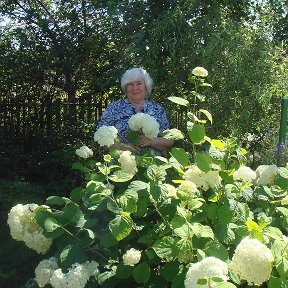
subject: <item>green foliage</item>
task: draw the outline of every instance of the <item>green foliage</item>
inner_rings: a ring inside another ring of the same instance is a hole
[[[99,263],[99,273],[88,283],[97,287],[117,287],[141,285],[149,287],[183,287],[187,271],[194,264],[208,257],[215,257],[229,264],[240,241],[247,236],[262,242],[273,254],[274,260],[271,267],[271,277],[260,287],[270,287],[287,282],[287,270],[288,256],[285,232],[288,226],[287,189],[288,169],[283,167],[275,169],[278,171],[261,179],[260,169],[256,179],[247,181],[236,177],[238,169],[246,165],[245,150],[240,148],[234,138],[224,139],[210,139],[203,130],[199,133],[198,128],[212,122],[211,114],[206,110],[197,111],[199,98],[189,101],[188,112],[198,116],[188,121],[188,129],[182,133],[189,149],[174,146],[167,157],[152,157],[148,154],[135,156],[138,171],[132,174],[122,172],[119,154],[112,150],[109,158],[106,154],[103,162],[98,162],[93,159],[82,159],[72,166],[84,175],[81,186],[75,188],[69,196],[48,196],[45,205],[36,207],[34,220],[43,230],[43,236],[54,240],[51,252],[57,258],[58,264],[65,274],[73,264],[94,260]],[[209,276],[198,279],[198,284],[207,284],[212,281],[217,283],[217,287],[242,287],[245,283],[244,278],[241,282],[233,267],[229,267],[229,281],[225,282],[222,278]],[[199,116],[202,112],[209,121],[203,123]],[[195,89],[202,81],[194,81]],[[175,134],[166,132],[169,137]],[[175,133],[177,139],[180,134]],[[260,180],[268,182],[263,184]]]

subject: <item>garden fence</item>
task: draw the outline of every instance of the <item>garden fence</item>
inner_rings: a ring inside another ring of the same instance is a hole
[[[99,119],[109,102],[108,99],[99,100],[99,97],[91,98],[77,98],[71,101],[60,99],[45,99],[41,100],[29,99],[23,97],[23,99],[3,100],[0,104],[0,144],[2,148],[6,145],[12,145],[23,150],[24,153],[32,149],[45,151],[55,149],[55,147],[62,147],[68,143],[72,143],[76,138],[85,141],[92,138],[91,136],[95,128],[95,124]],[[175,109],[170,111],[168,106],[166,110],[172,127],[182,129],[181,125],[185,122],[185,113],[181,110],[175,111]]]
[[[71,102],[60,99],[39,100],[29,99],[24,99],[0,102],[0,127],[1,145],[7,145],[12,144],[16,146],[22,146],[28,148],[40,146],[54,146],[61,145],[69,140],[85,137],[85,132],[89,129],[88,125],[93,126],[97,121],[101,115],[107,104],[107,100],[101,101],[91,98],[79,98]]]

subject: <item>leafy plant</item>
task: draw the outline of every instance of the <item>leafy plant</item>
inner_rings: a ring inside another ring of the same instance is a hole
[[[191,149],[186,151],[182,146],[172,148],[167,157],[155,156],[150,150],[139,155],[125,154],[127,160],[125,164],[133,166],[131,170],[123,169],[123,163],[119,160],[123,152],[110,148],[109,155],[104,155],[103,160],[85,157],[73,165],[73,169],[79,170],[85,177],[86,182],[72,191],[69,197],[51,196],[46,199],[46,203],[30,210],[34,216],[31,220],[45,237],[53,240],[53,245],[48,252],[56,258],[59,268],[50,267],[51,258],[45,262],[51,274],[45,281],[53,286],[52,280],[65,278],[68,282],[77,275],[83,280],[81,287],[112,287],[183,287],[188,288],[197,286],[225,288],[244,287],[255,284],[264,287],[286,287],[288,258],[286,233],[288,212],[287,205],[288,167],[260,166],[254,171],[246,166],[245,150],[239,147],[236,139],[210,139],[206,134],[205,124],[212,124],[212,115],[207,111],[197,107],[197,102],[205,99],[199,94],[199,87],[210,86],[204,80],[209,73],[203,68],[202,75],[195,67],[189,80],[195,87],[191,94],[193,98],[170,97],[173,103],[186,107],[188,118],[187,127],[183,133],[175,128],[165,132],[165,138],[185,139]],[[14,215],[22,219],[17,207],[13,207],[9,214],[10,224],[13,229]],[[89,278],[85,267],[93,262],[97,262],[98,267]],[[260,258],[264,267],[260,272],[255,270]],[[39,271],[36,275],[36,280],[43,279],[43,275]],[[76,269],[82,269],[78,275]],[[250,257],[247,261],[247,250]]]

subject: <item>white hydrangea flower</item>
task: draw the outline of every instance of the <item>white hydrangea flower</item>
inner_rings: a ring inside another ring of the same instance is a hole
[[[123,256],[123,261],[124,265],[129,266],[133,266],[139,262],[141,258],[141,252],[139,250],[132,248],[128,250],[127,250],[125,254]]]
[[[186,275],[186,277],[184,283],[185,288],[205,288],[218,286],[219,282],[210,281],[210,286],[208,286],[208,282],[206,285],[201,285],[197,284],[197,281],[206,277],[218,277],[222,279],[223,281],[227,282],[228,277],[227,279],[228,269],[227,264],[219,259],[214,257],[207,257],[197,263],[194,263],[189,269]]]
[[[88,261],[82,264],[87,271],[89,275],[89,277],[93,276],[99,273],[98,267],[99,265],[96,261],[92,261],[90,262]]]
[[[241,166],[240,168],[233,173],[233,179],[236,180],[241,180],[246,183],[252,183],[253,180],[256,179],[256,172],[255,172],[249,167],[245,166]]]
[[[177,190],[173,185],[169,184],[165,184],[167,183],[163,184],[167,190],[167,196],[171,198],[178,198],[177,194]]]
[[[144,134],[147,138],[152,139],[156,138],[159,133],[159,129],[160,125],[159,124],[154,117],[151,116],[147,114],[145,114],[143,126],[142,130]]]
[[[213,188],[218,185],[221,184],[222,179],[219,174],[219,171],[215,170],[211,170],[206,173],[204,173],[204,177],[207,183],[210,188]]]
[[[94,140],[101,146],[105,146],[109,147],[114,144],[115,140],[115,139],[117,136],[118,131],[117,130],[114,126],[101,126],[94,134]]]
[[[188,180],[184,180],[179,186],[178,188],[177,188],[179,192],[183,195],[183,194],[187,196],[188,197],[190,196],[188,195],[194,194],[198,194],[199,190],[197,188],[196,184]]]
[[[31,249],[35,250],[39,254],[45,254],[49,249],[52,244],[52,240],[47,238],[42,234],[43,230],[35,221],[35,215],[34,210],[39,206],[36,204],[28,204],[24,205],[18,204],[12,208],[9,213],[7,222],[10,228],[10,231],[12,238],[18,241],[22,241]]]
[[[209,186],[206,180],[205,173],[201,170],[196,165],[192,165],[188,170],[186,170],[183,176],[183,178],[195,183],[196,186],[204,191],[207,191],[209,188]]]
[[[93,152],[90,148],[85,145],[83,146],[78,149],[76,149],[76,154],[80,157],[86,159],[93,156]]]
[[[259,285],[259,286],[270,278],[270,272],[271,274],[274,259],[271,250],[269,249],[257,239],[250,239],[246,236],[237,246],[232,260],[231,267],[241,278],[247,281],[249,285]]]
[[[201,67],[196,67],[192,70],[192,74],[196,76],[205,77],[209,76],[208,75],[208,72],[205,68]]]
[[[137,167],[137,165],[135,160],[135,156],[131,154],[131,151],[123,151],[120,156],[118,160],[118,161],[121,165],[121,170],[125,173],[132,174],[136,174],[138,170]]]
[[[83,264],[76,263],[72,265],[72,266],[68,271],[67,273],[63,273],[61,269],[60,268],[54,271],[53,275],[50,279],[50,283],[52,287],[57,288],[84,288],[88,281],[91,276],[98,274],[99,271],[97,267],[98,267],[98,263],[94,261],[91,262],[87,262]]]
[[[273,184],[274,180],[278,173],[278,169],[276,165],[260,165],[256,170],[256,174],[257,178],[255,182],[256,185],[264,186],[265,185],[269,185]]]
[[[147,138],[151,139],[156,138],[159,133],[159,129],[160,125],[159,124],[153,116],[143,113],[137,113],[134,115],[132,115],[128,121],[129,128],[133,131],[142,131]]]
[[[39,287],[43,287],[50,282],[50,279],[53,273],[56,269],[58,269],[57,259],[54,257],[49,258],[51,259],[46,259],[41,261],[38,265],[35,270],[35,279],[38,284]]]
[[[141,113],[137,113],[133,115],[129,118],[128,123],[129,128],[133,131],[138,131],[142,129],[143,128],[143,124],[144,120],[143,121],[143,116],[147,114]]]
[[[215,171],[211,170],[206,173],[199,169],[197,165],[193,165],[187,170],[186,170],[183,176],[184,178],[194,183],[197,187],[198,188],[204,191],[206,191],[210,188],[214,188],[215,186],[220,184],[222,180],[219,174],[219,171]]]

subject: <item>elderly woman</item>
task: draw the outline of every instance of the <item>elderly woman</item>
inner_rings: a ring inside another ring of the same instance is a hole
[[[116,126],[120,140],[116,145],[116,147],[122,150],[132,150],[138,153],[144,148],[147,147],[160,151],[168,150],[173,144],[173,140],[166,139],[161,137],[162,132],[170,127],[165,111],[161,105],[153,103],[150,101],[146,100],[151,93],[153,82],[148,73],[143,68],[132,68],[124,73],[121,80],[121,87],[127,98],[115,101],[108,105],[97,125],[97,129],[103,125],[110,126]],[[126,138],[129,131],[128,121],[132,115],[141,112],[153,116],[160,125],[158,137],[150,139],[143,135],[140,138],[140,142],[138,146],[135,146],[128,142]]]

